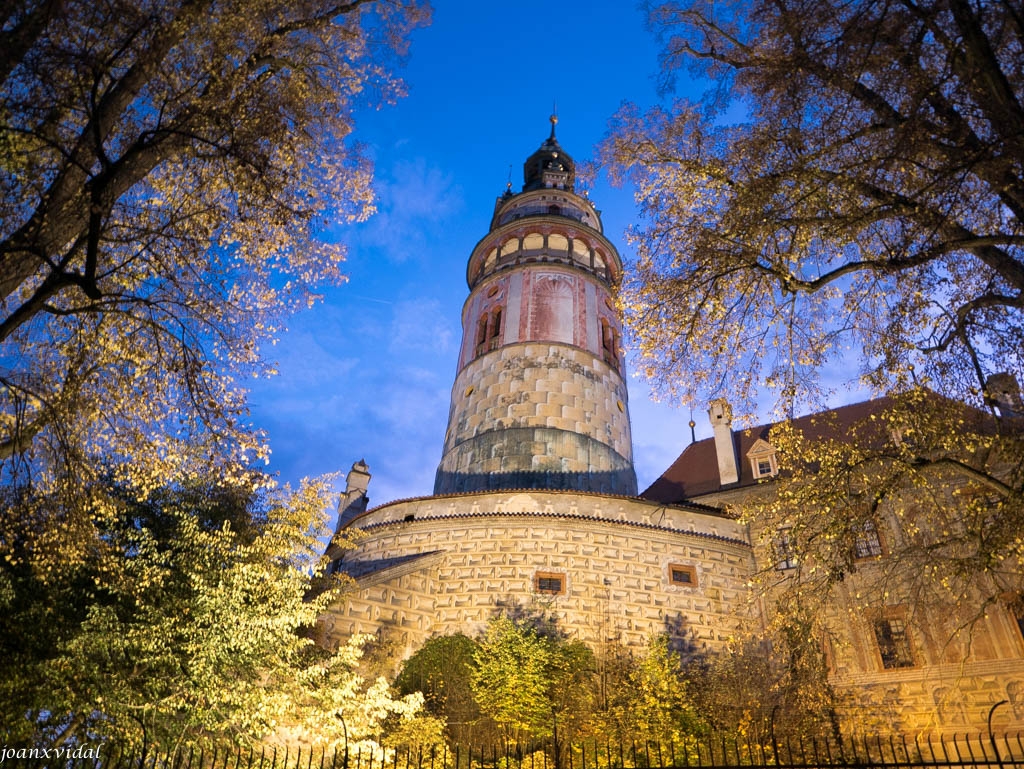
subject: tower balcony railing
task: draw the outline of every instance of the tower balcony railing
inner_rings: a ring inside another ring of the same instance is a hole
[[[607,283],[611,283],[613,279],[612,273],[607,266],[594,265],[580,261],[567,252],[555,251],[544,249],[518,250],[512,253],[502,254],[499,258],[477,274],[474,285],[482,279],[500,270],[526,263],[535,263],[539,262],[572,266],[590,273],[596,276]]]

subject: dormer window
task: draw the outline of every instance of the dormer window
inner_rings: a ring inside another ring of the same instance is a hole
[[[747,457],[750,462],[753,478],[757,479],[773,477],[778,473],[775,448],[762,439],[758,439],[747,453]]]

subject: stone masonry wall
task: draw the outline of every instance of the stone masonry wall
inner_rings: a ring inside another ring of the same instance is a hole
[[[587,351],[566,345],[528,343],[503,347],[471,362],[458,374],[453,389],[452,406],[442,468],[455,471],[468,460],[449,456],[462,443],[486,430],[531,427],[553,428],[579,434],[606,445],[617,455],[631,463],[632,450],[625,383],[617,371]],[[570,455],[571,470],[618,470],[611,466],[586,467]],[[475,457],[472,461],[483,462],[493,457]],[[491,470],[499,469],[500,462],[496,462]]]
[[[467,495],[397,503],[356,520],[364,535],[357,550],[347,555],[342,566],[361,574],[357,591],[323,618],[320,635],[330,643],[338,643],[353,632],[380,632],[408,655],[432,635],[481,631],[488,618],[506,609],[547,610],[569,634],[594,645],[614,639],[640,647],[652,633],[669,632],[677,642],[696,652],[719,649],[747,618],[747,585],[752,570],[750,547],[729,535],[742,534],[742,528],[732,521],[691,511],[671,510],[633,500],[544,492],[534,495]],[[538,572],[562,577],[565,592],[556,596],[537,592]],[[673,584],[669,566],[692,568],[693,584]],[[385,567],[375,573],[374,563]]]
[[[994,704],[1006,700],[993,716],[994,729],[1024,730],[1024,633],[1006,606],[995,601],[980,611],[980,604],[954,605],[898,599],[904,587],[885,580],[888,553],[876,559],[860,559],[851,573],[833,589],[822,619],[830,631],[828,647],[831,683],[840,696],[839,713],[845,723],[880,733],[986,733],[988,714]],[[873,628],[873,617],[903,616],[913,660],[912,666],[885,668]],[[759,568],[772,570],[779,558],[772,545],[775,531],[754,520],[750,527],[750,539]],[[756,498],[771,498],[772,486],[763,486],[705,496],[700,501],[722,505],[751,502]],[[885,542],[892,543],[899,534],[882,516],[880,530]],[[791,572],[774,570],[777,581],[791,578]],[[765,604],[768,612],[775,610],[771,595]]]
[[[570,489],[625,495],[635,494],[637,484],[633,464],[603,443],[577,432],[543,427],[492,429],[471,437],[445,456],[437,472],[434,489],[444,492],[455,492],[529,488]]]
[[[966,659],[960,663],[909,668],[854,676],[835,676],[831,681],[842,697],[839,712],[847,721],[881,733],[986,733],[989,712],[996,703],[1003,702],[993,715],[993,725],[996,731],[1024,729],[1024,670],[1019,659],[987,660]]]

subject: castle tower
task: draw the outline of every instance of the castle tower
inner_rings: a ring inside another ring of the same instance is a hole
[[[470,293],[463,310],[463,336],[442,459],[436,475],[434,494],[503,489],[570,489],[635,496],[636,492],[619,317],[612,296],[622,270],[619,254],[603,234],[599,214],[591,203],[574,192],[574,163],[555,138],[556,117],[552,116],[551,136],[524,163],[524,189],[515,195],[510,188],[497,200],[488,234],[475,246],[469,258],[467,276]]]

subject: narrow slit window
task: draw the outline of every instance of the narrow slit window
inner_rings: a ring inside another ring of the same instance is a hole
[[[781,571],[795,568],[797,564],[797,560],[794,542],[791,533],[789,529],[780,529],[776,534],[774,542],[774,547],[776,563],[776,569]]]
[[[601,325],[602,347],[603,358],[606,363],[613,366],[617,366],[618,359],[617,352],[617,343],[615,330],[607,320],[601,319]]]
[[[478,326],[476,345],[476,349],[477,355],[482,354],[485,350],[488,334],[488,319],[485,314],[480,320]]]
[[[1015,622],[1021,636],[1024,640],[1024,595],[1019,595],[1016,600],[1008,606],[1011,616]]]
[[[502,310],[499,306],[492,314],[488,343],[488,349],[492,350],[496,349],[499,343],[499,339],[501,332],[502,314]]]

